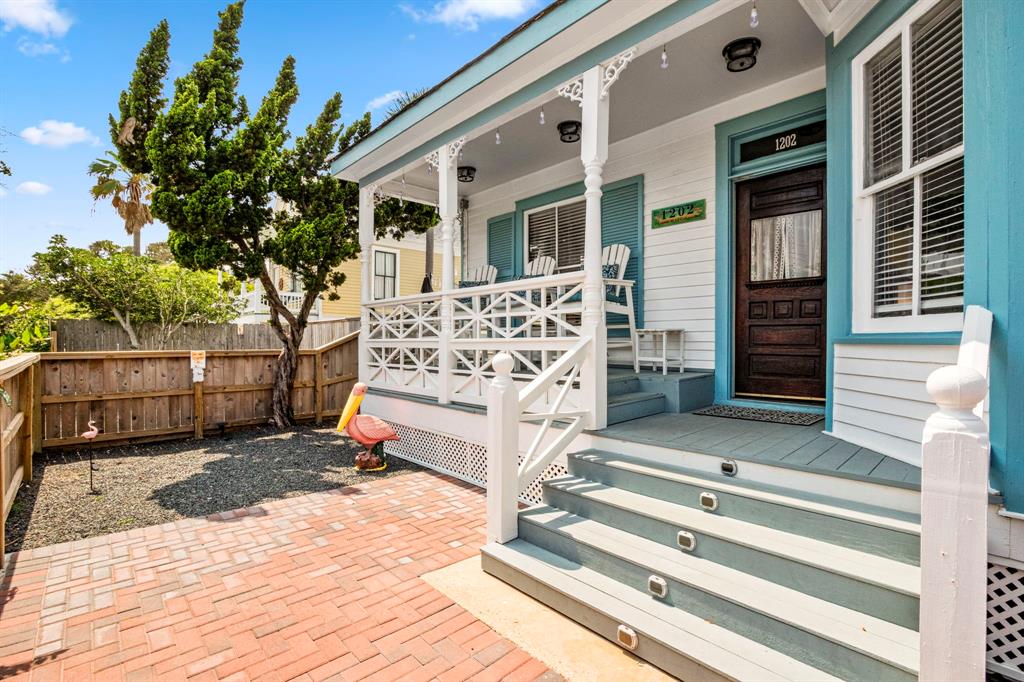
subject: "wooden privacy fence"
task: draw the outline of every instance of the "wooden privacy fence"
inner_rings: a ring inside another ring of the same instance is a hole
[[[281,343],[268,323],[185,325],[173,335],[165,347],[161,348],[158,330],[150,326],[141,326],[137,331],[141,350],[180,350],[203,349],[210,351],[280,349]],[[118,324],[96,320],[56,320],[51,323],[51,351],[60,352],[121,351],[131,350],[128,334]],[[301,347],[305,349],[316,349],[358,330],[360,322],[359,317],[309,322],[305,331]]]
[[[79,435],[87,429],[88,420],[94,420],[100,432],[95,441],[108,444],[141,439],[196,436],[238,426],[266,424],[271,416],[272,385],[279,349],[207,351],[204,382],[193,383],[188,351],[130,351],[41,353],[40,368],[41,439],[35,448],[74,446],[86,443]],[[301,350],[293,393],[293,406],[297,420],[318,420],[339,414],[357,377],[358,331],[318,348]]]
[[[33,408],[39,387],[39,354],[32,353],[0,361],[0,387],[4,391],[0,396],[0,566],[2,566],[5,549],[4,536],[6,521],[21,483],[32,479],[33,434],[36,430],[37,411]]]

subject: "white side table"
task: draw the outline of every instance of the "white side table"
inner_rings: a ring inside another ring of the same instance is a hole
[[[654,345],[653,354],[649,356],[641,355],[641,345],[638,341],[637,356],[637,365],[647,362],[652,363],[652,369],[656,369],[660,363],[663,375],[667,375],[670,363],[677,366],[680,373],[684,372],[685,352],[685,329],[665,329],[645,328],[636,330],[638,338],[652,337]],[[678,354],[673,357],[669,350],[670,339],[671,335],[678,335]],[[660,355],[658,353],[660,341]]]

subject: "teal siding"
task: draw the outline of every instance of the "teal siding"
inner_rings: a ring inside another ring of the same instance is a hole
[[[514,214],[510,213],[492,218],[487,222],[487,243],[488,263],[498,269],[497,282],[509,281],[514,278],[515,270]]]
[[[1024,88],[1019,87],[1024,61],[1019,41],[1024,32],[1023,5],[1016,0],[964,1],[965,117],[965,302],[987,306],[994,314],[990,382],[990,434],[992,449],[991,472],[993,486],[1002,492],[1007,510],[1024,514],[1024,390],[1024,296],[1024,230],[1024,140],[1020,131],[1021,113],[1024,109]]]

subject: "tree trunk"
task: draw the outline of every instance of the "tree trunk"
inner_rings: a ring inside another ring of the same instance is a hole
[[[133,252],[135,256],[142,256],[141,245],[141,228],[139,228],[134,231],[133,236]]]
[[[279,357],[276,365],[272,395],[272,423],[278,428],[283,429],[294,425],[295,417],[292,402],[292,389],[298,364],[298,347],[301,340],[301,335],[298,341],[294,341],[289,329],[285,329],[285,335],[288,340],[284,342],[284,347]]]
[[[113,315],[124,331],[128,334],[130,344],[133,350],[137,350],[141,347],[136,333],[133,326],[130,321],[130,314],[126,316],[122,316],[117,310],[112,311]]]

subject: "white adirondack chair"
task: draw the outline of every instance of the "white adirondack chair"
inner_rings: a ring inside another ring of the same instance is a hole
[[[488,265],[482,265],[468,272],[466,277],[462,279],[465,282],[481,282],[485,284],[495,284],[498,273],[496,266]]]
[[[529,277],[548,276],[553,275],[556,265],[554,258],[547,256],[539,256],[527,264],[524,273],[524,277]]]
[[[605,305],[606,313],[621,314],[626,316],[627,320],[625,324],[607,324],[607,330],[618,329],[628,329],[629,335],[628,339],[623,338],[609,337],[607,344],[608,349],[617,348],[630,348],[633,360],[634,371],[639,372],[638,349],[638,339],[633,301],[632,286],[614,285],[608,285]],[[623,280],[630,255],[630,248],[623,244],[612,244],[605,247],[602,251],[602,270],[608,269],[612,266],[616,266],[615,279]],[[623,288],[625,292],[625,303],[620,300]]]

